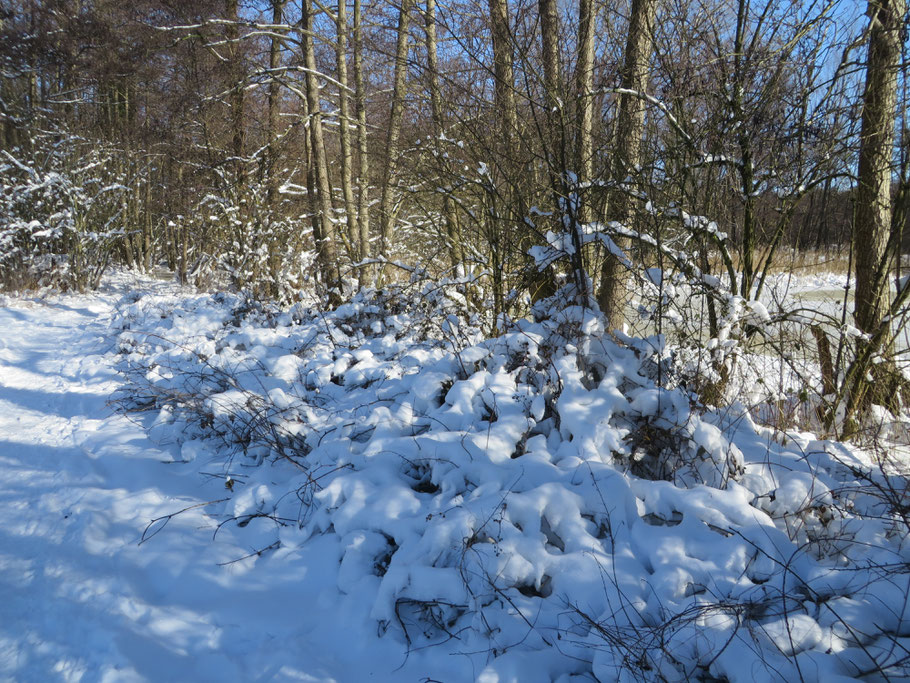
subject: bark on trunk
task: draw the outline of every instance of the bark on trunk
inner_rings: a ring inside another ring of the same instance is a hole
[[[370,256],[369,186],[369,165],[366,112],[366,100],[363,76],[362,11],[361,0],[354,0],[353,39],[353,66],[355,85],[355,107],[357,120],[359,168],[358,181],[358,229],[359,257],[362,261]],[[358,271],[361,275],[359,283],[362,287],[365,283],[365,272],[362,268]]]
[[[239,42],[238,11],[238,0],[226,0],[226,17],[229,22],[226,27],[226,37],[229,42],[228,56],[229,54],[230,92],[229,99],[230,107],[232,164],[235,171],[237,185],[242,185],[244,181],[245,171],[243,160],[243,154],[245,143],[244,114],[244,93],[242,56]]]
[[[317,260],[321,278],[327,292],[330,305],[337,305],[340,301],[340,278],[337,259],[330,184],[319,97],[319,88],[316,73],[317,68],[312,33],[313,20],[311,0],[303,0],[301,21],[304,56],[306,70],[306,93],[315,187],[319,218],[319,234],[315,236],[317,240]]]
[[[500,139],[511,163],[516,159],[512,142],[517,132],[517,112],[514,94],[513,48],[512,44],[507,0],[489,0],[494,60],[494,104],[497,115]]]
[[[276,35],[272,35],[270,43],[269,64],[271,75],[268,91],[268,118],[266,167],[267,215],[271,230],[268,246],[269,260],[268,264],[270,279],[269,292],[271,296],[278,296],[281,262],[280,254],[282,241],[274,230],[278,208],[279,195],[278,151],[277,146],[280,122],[280,84],[277,78],[277,71],[280,66],[281,39]],[[283,12],[285,0],[272,0],[272,24],[277,27],[283,23]]]
[[[897,79],[901,58],[901,26],[907,11],[907,0],[869,1],[868,11],[870,18],[869,46],[863,107],[854,231],[856,272],[855,320],[860,330],[871,334],[880,326],[890,303],[890,291],[888,276],[890,255],[886,254],[891,228],[891,179],[897,95]]]
[[[653,45],[653,28],[656,12],[656,0],[633,0],[621,82],[623,88],[642,93],[646,92],[649,76],[649,63]],[[619,101],[619,109],[614,139],[614,153],[610,179],[616,182],[623,182],[628,178],[634,179],[641,161],[641,148],[644,129],[645,101],[636,95],[622,94]],[[601,287],[598,298],[599,306],[613,328],[620,328],[624,321],[624,307],[626,296],[626,275],[623,266],[615,256],[607,254],[602,267]],[[610,215],[613,219],[625,224],[630,224],[634,215],[634,207],[623,190],[612,192],[609,208]],[[617,240],[619,248],[629,248],[628,240]]]
[[[337,34],[336,49],[337,78],[342,87],[339,90],[339,108],[340,120],[339,124],[341,155],[341,176],[348,242],[354,244],[357,238],[357,221],[353,189],[353,154],[350,130],[351,123],[349,105],[347,57],[347,32],[348,34],[346,0],[339,0],[336,18],[336,30]]]
[[[274,210],[278,200],[279,178],[277,166],[278,153],[277,144],[280,122],[280,84],[277,78],[276,72],[280,66],[281,39],[276,35],[272,35],[270,44],[269,65],[271,76],[268,91],[268,112],[267,184],[267,200],[269,209]],[[283,12],[285,0],[272,0],[272,22],[275,27],[283,24]]]
[[[406,92],[409,16],[412,0],[402,0],[398,24],[393,91],[389,127],[386,146],[386,160],[384,169],[380,203],[381,239],[381,253],[384,258],[389,258],[392,242],[392,228],[394,223],[393,198],[392,186],[397,165],[397,159]]]
[[[593,174],[594,66],[594,45],[595,13],[593,0],[580,0],[579,7],[578,56],[576,70],[576,150],[575,169],[579,185],[583,186],[591,181]],[[579,196],[578,217],[581,222],[586,223],[591,220],[585,189],[580,189]]]
[[[434,138],[433,142],[441,172],[444,173],[443,151],[440,146],[440,139],[444,132],[444,122],[442,108],[442,97],[439,79],[436,22],[436,0],[426,0],[426,10],[425,15],[429,78]],[[445,189],[443,200],[443,212],[450,263],[456,274],[460,276],[463,272],[463,253],[457,215],[450,191]]]
[[[891,188],[898,73],[901,64],[902,28],[908,9],[907,0],[870,0],[867,12],[870,18],[869,45],[863,106],[854,225],[854,242],[856,285],[854,317],[858,328],[870,335],[869,340],[857,343],[857,357],[848,369],[845,383],[848,394],[844,434],[849,437],[856,428],[855,415],[873,403],[885,406],[894,412],[899,411],[910,387],[892,361],[893,334],[888,314],[891,307],[889,274],[895,257],[899,252],[899,233],[893,234]],[[874,362],[879,354],[885,357],[886,362]]]
[[[568,230],[574,247],[570,260],[571,273],[581,305],[588,303],[587,283],[582,260],[583,251],[578,224],[577,207],[573,200],[574,189],[569,182],[571,159],[564,103],[560,90],[561,82],[561,73],[559,61],[559,24],[556,0],[539,0],[539,7],[542,55],[544,74],[545,133],[544,148],[546,152],[554,212],[553,229],[557,231]],[[555,285],[545,286],[549,273],[541,273],[535,280],[546,290],[554,290]]]

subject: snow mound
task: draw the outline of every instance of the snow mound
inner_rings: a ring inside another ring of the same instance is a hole
[[[708,412],[672,381],[673,371],[660,338],[613,340],[599,315],[554,298],[544,309],[555,312],[536,321],[522,320],[491,340],[459,315],[458,295],[435,289],[410,298],[365,292],[330,314],[270,310],[237,296],[129,297],[120,302],[119,347],[132,387],[123,407],[156,411],[152,434],[181,442],[186,463],[213,446],[230,497],[218,514],[249,532],[251,546],[305,552],[316,537],[334,537],[340,549],[336,587],[357,603],[360,617],[381,637],[399,639],[408,653],[432,645],[441,653],[462,653],[503,679],[546,680],[587,673],[602,681],[628,678],[762,680],[801,676],[810,680],[859,675],[874,665],[904,666],[893,648],[909,634],[906,527],[892,517],[870,462],[842,447],[795,434],[786,439],[752,424],[745,409]],[[900,567],[890,573],[869,568]]]

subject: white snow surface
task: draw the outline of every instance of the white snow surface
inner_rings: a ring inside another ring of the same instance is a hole
[[[0,298],[0,681],[589,681],[726,679],[732,681],[842,681],[883,665],[903,676],[910,639],[907,527],[884,506],[873,461],[861,452],[805,434],[782,434],[753,425],[745,409],[705,413],[688,395],[660,380],[665,355],[658,339],[613,341],[596,315],[567,306],[537,322],[519,321],[499,338],[487,339],[455,315],[451,301],[424,291],[425,308],[389,305],[364,294],[327,316],[299,308],[283,312],[256,306],[235,295],[195,293],[120,275],[94,295]]]

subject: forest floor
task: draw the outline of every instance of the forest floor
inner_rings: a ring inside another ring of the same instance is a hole
[[[844,680],[877,669],[904,675],[910,649],[910,541],[883,501],[894,488],[868,453],[794,431],[785,435],[753,424],[746,414],[690,414],[687,402],[648,383],[628,350],[606,345],[598,353],[613,360],[600,387],[593,388],[551,349],[538,326],[451,353],[442,346],[414,344],[408,319],[372,319],[357,338],[340,312],[322,333],[305,321],[261,312],[238,322],[238,298],[194,294],[169,284],[118,273],[97,294],[0,297],[0,681],[540,681],[723,678],[731,680]],[[630,445],[644,423],[669,445],[698,462],[681,462],[670,481],[653,481]],[[140,375],[163,397],[202,391],[197,424],[163,400],[135,413],[113,408],[148,403],[134,374],[144,358]],[[561,396],[538,399],[514,359],[534,368],[535,353],[562,372]],[[297,443],[305,458],[281,450]]]

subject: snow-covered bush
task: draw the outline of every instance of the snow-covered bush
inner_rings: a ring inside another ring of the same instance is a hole
[[[749,407],[752,417],[783,432],[794,427],[827,434],[840,434],[845,422],[845,406],[850,400],[851,359],[856,359],[864,336],[852,326],[846,298],[839,296],[841,303],[800,301],[801,277],[772,271],[770,258],[764,261],[748,291],[744,291],[742,274],[735,269],[728,236],[706,217],[690,215],[677,207],[657,207],[648,202],[640,219],[648,228],[640,232],[615,222],[580,224],[567,223],[565,231],[547,234],[547,244],[530,250],[539,268],[560,264],[567,269],[578,246],[599,243],[625,267],[623,283],[631,300],[624,321],[626,333],[639,338],[660,333],[671,358],[660,381],[663,386],[683,386],[702,403],[720,408],[738,402]],[[906,418],[901,418],[906,389],[887,392],[887,409],[866,410],[854,419],[853,436],[902,435],[896,440],[906,444]],[[887,363],[896,368],[901,363],[879,351],[867,364]],[[894,318],[894,332],[906,339],[906,314]],[[829,286],[843,291],[849,280],[845,275]],[[581,299],[590,301],[591,288]],[[649,440],[645,432],[639,438]]]
[[[854,448],[756,424],[751,408],[736,400],[721,409],[704,406],[663,335],[635,337],[607,331],[604,319],[572,287],[536,304],[529,319],[500,320],[501,334],[485,337],[482,316],[472,314],[457,282],[435,284],[415,276],[412,282],[390,291],[365,290],[332,312],[308,310],[302,303],[284,311],[239,295],[197,295],[180,300],[152,295],[126,298],[121,306],[119,346],[133,386],[120,405],[150,412],[154,437],[178,440],[180,457],[224,476],[227,499],[213,512],[219,525],[234,523],[249,538],[247,562],[280,548],[305,550],[311,542],[337,549],[337,588],[351,601],[344,607],[373,625],[380,637],[398,639],[405,651],[432,646],[522,681],[585,674],[600,680],[820,680],[876,674],[898,678],[910,676],[908,594],[910,526],[903,501],[908,481]],[[769,321],[761,308],[732,297],[727,323],[734,336]]]
[[[208,282],[223,275],[233,289],[245,292],[257,298],[291,304],[302,299],[315,300],[316,288],[313,279],[315,252],[311,249],[312,228],[307,215],[287,216],[282,206],[270,207],[266,199],[267,187],[251,178],[240,187],[223,177],[221,184],[226,190],[220,194],[208,193],[198,200],[188,216],[181,217],[181,229],[188,230],[193,237],[187,275],[194,282]]]
[[[399,638],[404,649],[434,645],[447,654],[471,653],[484,666],[554,679],[584,672],[601,680],[771,679],[779,677],[821,680],[880,671],[895,677],[907,676],[907,558],[906,479],[882,472],[860,453],[798,433],[782,441],[775,431],[754,424],[747,409],[705,410],[672,378],[672,360],[660,337],[617,339],[605,334],[601,317],[563,297],[539,304],[536,320],[515,321],[502,335],[489,339],[463,320],[456,287],[363,293],[331,313],[316,313],[299,304],[285,312],[236,295],[197,295],[178,300],[150,295],[124,299],[119,320],[124,367],[135,383],[122,404],[153,412],[152,435],[178,440],[181,459],[224,476],[228,499],[214,512],[219,524],[235,522],[257,557],[279,548],[303,548],[318,537],[338,548],[337,586],[385,638]]]
[[[113,255],[113,250],[124,234],[124,205],[129,191],[117,169],[113,151],[93,142],[62,134],[42,133],[33,138],[30,150],[3,150],[0,154],[0,280],[9,287],[54,282],[76,289],[96,288]]]
[[[697,403],[682,389],[669,389],[659,383],[659,365],[667,363],[660,338],[614,342],[605,336],[602,318],[587,308],[572,305],[562,295],[539,304],[538,311],[557,311],[535,322],[523,320],[512,323],[512,329],[501,337],[483,341],[476,320],[463,322],[465,304],[455,288],[427,286],[417,292],[364,292],[331,313],[308,314],[298,305],[294,310],[307,334],[295,333],[294,339],[307,338],[293,353],[308,362],[297,376],[289,376],[279,388],[306,403],[324,400],[326,382],[345,388],[345,396],[378,381],[394,385],[401,381],[398,355],[423,347],[440,365],[437,390],[471,380],[472,386],[484,378],[503,374],[502,387],[512,387],[513,396],[486,393],[472,398],[462,408],[498,432],[504,405],[515,414],[505,442],[519,455],[535,435],[549,436],[554,431],[640,476],[688,484],[701,483],[722,487],[741,470],[741,455],[717,431],[700,418]],[[191,414],[208,426],[221,427],[227,442],[248,446],[259,420],[273,421],[277,403],[261,385],[244,383],[248,374],[259,384],[260,365],[233,365],[231,349],[249,350],[249,343],[236,341],[234,326],[248,324],[247,316],[289,333],[285,325],[294,319],[237,295],[232,314],[209,328],[200,348],[177,346],[147,358],[150,348],[167,348],[173,335],[165,328],[157,336],[123,337],[124,350],[136,354],[137,368],[144,374],[149,403],[178,411],[192,405]],[[368,379],[362,379],[364,348],[376,349],[370,355],[384,359]],[[416,399],[432,424],[437,405]],[[601,408],[592,423],[589,404],[593,402]],[[161,313],[167,328],[175,324],[166,311]],[[410,368],[410,374],[424,368],[422,364]]]

